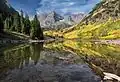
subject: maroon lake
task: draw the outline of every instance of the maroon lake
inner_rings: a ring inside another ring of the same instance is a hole
[[[107,44],[96,42],[81,41],[71,40],[66,40],[66,41],[47,43],[35,43],[15,45],[10,46],[6,48],[0,48],[0,82],[101,82],[102,79],[106,77],[104,73],[108,73],[108,78],[110,73],[111,75],[112,73],[111,82],[117,82],[118,79],[119,81],[120,71],[120,47],[119,45],[111,44]],[[105,82],[109,81],[105,80]]]

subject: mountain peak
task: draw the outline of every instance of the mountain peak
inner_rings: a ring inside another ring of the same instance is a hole
[[[49,19],[55,19],[52,21],[56,22],[64,19],[64,17],[63,17],[54,11],[53,11],[49,13],[47,17]]]
[[[82,13],[75,14],[69,15],[65,15],[64,17],[54,11],[47,13],[38,15],[38,18],[42,27],[45,28],[43,27],[51,28],[55,28],[53,27],[58,28],[62,27],[60,28],[66,28],[71,26],[75,24],[80,22],[80,21],[85,15]]]
[[[54,14],[58,14],[54,11],[51,11],[49,14],[56,15]]]
[[[48,26],[57,22],[64,19],[64,17],[63,17],[54,11],[51,12],[46,14],[42,14],[38,15],[39,21],[40,21],[42,25],[40,26],[46,26],[47,25]]]

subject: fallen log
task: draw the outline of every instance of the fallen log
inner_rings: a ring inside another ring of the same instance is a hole
[[[113,80],[114,79],[120,81],[120,77],[114,74],[110,73],[108,73],[104,72],[104,76],[105,74],[104,79],[105,80]]]

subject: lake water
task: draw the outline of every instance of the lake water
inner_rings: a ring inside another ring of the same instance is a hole
[[[50,43],[41,43],[23,44],[10,46],[6,48],[1,48],[0,57],[0,82],[100,82],[104,77],[104,72],[110,73],[115,75],[120,76],[120,45],[109,44],[105,44],[97,42],[89,41],[88,41],[68,40],[64,40],[66,41],[58,41]],[[110,82],[118,82],[114,80],[113,80]]]

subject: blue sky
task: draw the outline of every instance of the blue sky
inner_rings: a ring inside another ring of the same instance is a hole
[[[55,11],[63,15],[66,14],[78,13],[80,12],[87,13],[94,7],[96,3],[100,2],[100,0],[8,0],[9,2],[15,9],[19,10],[23,9],[22,10],[30,15],[32,15],[36,14],[37,11],[38,14],[46,12]]]

